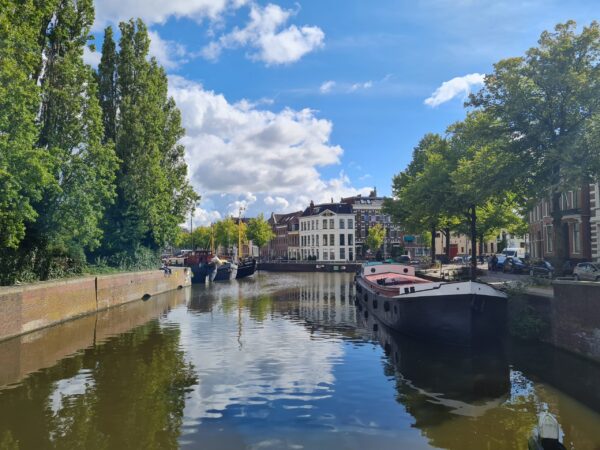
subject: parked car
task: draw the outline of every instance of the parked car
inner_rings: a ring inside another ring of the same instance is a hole
[[[530,276],[538,277],[542,277],[553,278],[555,273],[554,268],[550,262],[543,260],[537,260],[532,263],[530,267]]]
[[[592,263],[588,262],[584,262],[576,265],[573,271],[573,275],[576,281],[577,280],[600,281],[600,264]]]
[[[525,273],[529,270],[529,266],[521,259],[517,257],[508,257],[503,261],[501,269],[503,272],[518,273]],[[500,263],[497,265],[500,266]]]
[[[460,256],[456,256],[452,258],[451,263],[454,264],[466,264],[467,260],[466,261],[466,257]]]
[[[447,255],[443,254],[439,254],[434,258],[442,264],[448,264],[452,261],[451,260]]]

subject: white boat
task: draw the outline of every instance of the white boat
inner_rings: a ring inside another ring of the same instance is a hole
[[[499,339],[504,333],[506,321],[507,295],[484,283],[469,281],[461,282],[430,281],[416,276],[414,267],[400,264],[376,263],[368,263],[363,265],[356,278],[357,304],[361,312],[366,315],[373,314],[387,326],[402,333],[422,338],[460,345],[472,345],[482,340]]]

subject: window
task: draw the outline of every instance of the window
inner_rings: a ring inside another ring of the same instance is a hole
[[[314,235],[311,235],[311,246],[314,246],[315,242]]]
[[[553,227],[552,225],[548,225],[544,228],[546,229],[546,237],[545,235],[546,241],[546,251],[550,253],[553,252]]]
[[[319,244],[319,235],[316,235],[316,245],[318,248]]]
[[[345,220],[343,219],[339,219],[339,227],[340,229],[344,229],[345,227]]]
[[[573,252],[576,253],[580,253],[580,223],[574,223],[573,226]]]
[[[334,219],[330,219],[329,222],[329,227],[330,229],[334,229],[335,225],[334,224]]]
[[[351,234],[348,234],[348,245],[350,246],[354,245],[353,241],[353,237],[355,237]]]
[[[327,240],[327,236],[328,238],[327,234],[324,234],[323,237],[323,246],[327,246],[328,245]]]
[[[331,251],[330,254],[330,260],[334,261],[335,260],[335,256],[333,251]]]
[[[327,229],[327,219],[323,219],[323,229]]]
[[[348,229],[352,229],[354,227],[353,223],[353,219],[348,219]]]
[[[349,248],[349,261],[353,261],[353,249],[351,248]]]
[[[316,252],[316,257],[318,261],[319,258],[319,249],[317,249]]]
[[[330,234],[330,240],[329,244],[330,246],[334,246],[335,244],[334,238],[334,234]]]
[[[344,234],[340,234],[339,237],[339,244],[340,246],[344,246],[345,244],[345,236]]]
[[[340,248],[340,260],[345,260],[345,250],[344,248]]]
[[[323,259],[326,260],[328,260],[328,252],[326,251],[324,251],[323,255]]]

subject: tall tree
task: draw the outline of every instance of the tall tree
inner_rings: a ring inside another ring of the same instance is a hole
[[[238,229],[236,223],[230,216],[216,223],[214,227],[215,244],[222,247],[226,249],[226,253],[233,245],[237,243],[238,237]]]
[[[181,123],[181,115],[172,98],[168,98],[166,74],[154,58],[147,60],[150,42],[146,26],[141,20],[120,23],[121,36],[116,71],[118,105],[116,119],[116,152],[121,162],[117,175],[117,201],[106,218],[110,232],[105,241],[108,252],[131,251],[139,244],[155,250],[176,238],[179,224],[183,222],[193,203],[199,198],[194,192],[187,179],[187,167],[184,160],[184,148],[179,142],[184,133]],[[103,59],[106,63],[100,79],[114,80],[112,57],[113,49],[110,44],[104,47]],[[114,94],[112,82],[107,82],[102,87],[99,98],[112,99]],[[114,115],[110,101],[104,111],[106,120],[110,121]]]
[[[105,28],[102,50],[102,54],[100,63],[98,67],[97,77],[99,90],[99,99],[103,114],[104,138],[104,142],[112,141],[116,142],[117,122],[117,118],[119,99],[117,83],[117,78],[118,56],[114,39],[112,27]]]
[[[259,253],[262,247],[276,237],[268,221],[264,219],[264,216],[261,212],[256,218],[252,218],[248,221],[247,228],[247,238],[252,241],[255,246],[256,244],[259,249]]]
[[[27,226],[34,222],[38,216],[33,204],[41,199],[44,190],[54,183],[49,171],[50,159],[45,151],[36,146],[38,136],[36,124],[36,116],[39,109],[39,100],[40,90],[33,75],[41,63],[41,50],[38,44],[39,28],[43,22],[44,14],[33,1],[0,0],[0,255],[4,273],[8,272],[8,260],[15,260],[14,250],[18,248],[25,236]]]
[[[99,245],[102,234],[100,223],[106,207],[114,198],[114,180],[117,161],[112,144],[102,145],[103,131],[101,110],[98,102],[96,85],[91,68],[83,63],[83,50],[89,38],[89,32],[94,19],[93,0],[63,0],[58,2],[45,36],[44,54],[46,62],[41,78],[42,94],[39,145],[47,150],[53,161],[52,171],[58,187],[45,192],[44,198],[36,205],[40,216],[32,230],[30,242],[37,242],[41,246],[82,255],[84,249],[94,249]]]
[[[587,183],[598,176],[599,154],[596,150],[590,154],[588,148],[582,145],[588,128],[600,111],[600,26],[595,21],[577,33],[575,22],[570,21],[556,26],[553,32],[543,32],[537,46],[528,50],[524,57],[512,58],[501,61],[494,66],[494,73],[486,78],[484,88],[477,94],[471,97],[470,105],[482,108],[500,121],[511,140],[510,150],[512,154],[527,162],[527,171],[523,170],[516,179],[530,184],[530,198],[538,198],[544,191],[550,196],[555,240],[554,245],[556,256],[559,263],[566,258],[566,243],[564,237],[560,199],[562,191],[583,186],[587,189]],[[582,158],[586,155],[594,158]]]

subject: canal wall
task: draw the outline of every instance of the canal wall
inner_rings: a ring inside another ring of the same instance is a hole
[[[0,340],[7,339],[47,327],[61,322],[157,294],[191,285],[191,271],[187,268],[173,268],[171,275],[167,276],[159,270],[77,278],[68,280],[52,281],[0,288]]]
[[[355,273],[361,268],[361,263],[334,263],[298,262],[294,263],[290,262],[262,262],[258,264],[258,270],[277,272],[340,272]]]
[[[553,289],[553,295],[544,295],[534,292],[525,292],[522,296],[525,300],[525,304],[534,311],[535,317],[541,320],[545,326],[537,337],[542,341],[557,347],[600,363],[600,283],[562,280],[556,280],[552,283]],[[516,301],[509,305],[509,320],[519,320],[523,313],[523,303]]]
[[[190,297],[190,290],[175,290],[156,295],[149,301],[135,301],[62,323],[58,326],[49,327],[0,342],[0,386],[7,386],[18,382],[29,374],[53,366],[59,361],[80,351],[105,341],[111,337],[127,332],[160,316],[175,307],[188,301]]]

